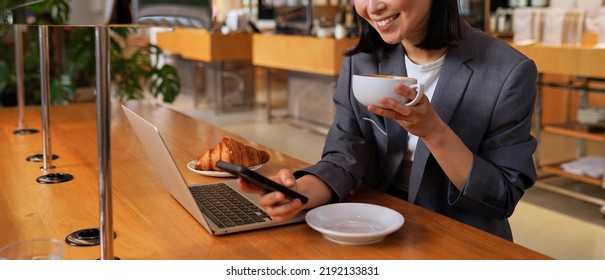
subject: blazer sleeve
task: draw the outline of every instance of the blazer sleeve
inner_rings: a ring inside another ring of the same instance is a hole
[[[481,143],[479,150],[474,156],[474,160],[470,176],[461,192],[450,183],[448,191],[448,201],[450,205],[466,209],[473,209],[486,216],[498,219],[506,218],[511,216],[516,205],[523,195],[525,190],[533,185],[537,178],[533,155],[537,145],[536,139],[530,134],[536,95],[536,86],[537,70],[533,61],[529,59],[524,59],[514,67],[505,81],[497,100],[489,127]]]

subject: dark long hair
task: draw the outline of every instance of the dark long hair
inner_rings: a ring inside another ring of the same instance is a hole
[[[433,0],[429,17],[429,24],[425,38],[416,46],[422,49],[431,50],[435,50],[455,46],[458,40],[462,38],[459,13],[458,8],[458,0]],[[397,44],[389,44],[384,41],[376,30],[364,19],[358,16],[357,18],[360,36],[358,44],[353,48],[347,51],[345,55],[352,55],[363,52],[368,53],[380,49],[387,49],[395,47]]]

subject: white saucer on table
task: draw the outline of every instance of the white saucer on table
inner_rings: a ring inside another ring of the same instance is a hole
[[[389,208],[377,205],[362,203],[336,203],[315,208],[308,212],[306,216],[306,222],[312,228],[323,234],[325,238],[336,243],[348,245],[363,245],[372,244],[381,241],[388,235],[396,231],[402,227],[404,222],[404,217],[399,213]]]

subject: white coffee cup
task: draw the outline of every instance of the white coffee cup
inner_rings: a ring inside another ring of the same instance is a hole
[[[384,105],[379,102],[382,97],[388,97],[407,106],[412,106],[418,103],[418,102],[424,94],[424,88],[422,84],[419,84],[415,78],[399,76],[372,74],[359,74],[353,75],[352,82],[352,86],[353,94],[360,103],[366,106],[372,104],[384,109]],[[411,88],[416,90],[417,93],[413,100],[401,95],[395,91],[395,86],[398,84],[403,84]]]

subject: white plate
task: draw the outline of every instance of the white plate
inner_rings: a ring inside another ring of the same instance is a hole
[[[381,206],[362,203],[336,203],[315,208],[308,212],[306,216],[306,222],[312,228],[323,234],[326,239],[340,244],[355,245],[363,245],[375,243],[380,241],[390,234],[401,228],[404,222],[404,217],[399,213],[391,209]]]
[[[235,177],[231,173],[222,171],[211,171],[199,170],[195,169],[195,161],[191,161],[187,163],[187,165],[188,169],[196,173],[207,176],[216,177]],[[263,166],[262,164],[260,165],[253,166],[248,169],[252,170],[256,170]]]

